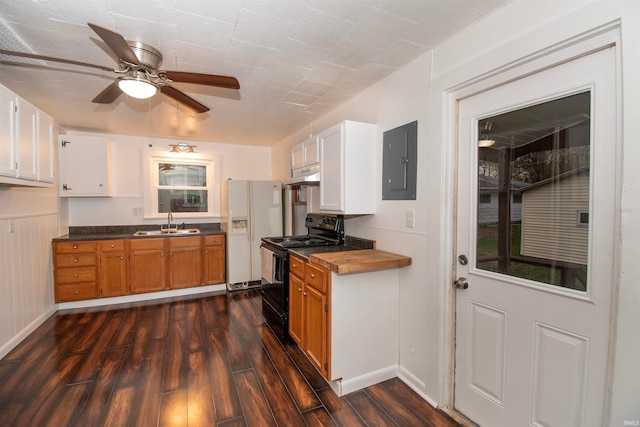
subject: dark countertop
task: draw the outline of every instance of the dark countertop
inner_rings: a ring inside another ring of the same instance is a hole
[[[53,242],[100,240],[142,239],[143,238],[165,238],[169,237],[173,238],[218,235],[227,234],[221,230],[219,223],[205,223],[203,224],[186,224],[184,228],[197,228],[201,232],[197,234],[189,234],[169,235],[165,234],[140,236],[134,236],[135,232],[141,230],[156,230],[160,229],[160,225],[134,225],[112,226],[69,227],[69,234],[57,237],[52,239]],[[183,228],[181,224],[178,228]]]
[[[307,261],[309,261],[309,257],[314,254],[328,253],[337,252],[359,250],[359,248],[345,245],[346,246],[330,246],[312,247],[292,248],[288,250],[293,255],[294,255]]]
[[[360,238],[352,236],[345,236],[345,244],[340,246],[330,246],[310,247],[290,248],[289,252],[309,262],[310,255],[315,254],[360,250],[367,249],[375,249],[376,243],[375,241]]]

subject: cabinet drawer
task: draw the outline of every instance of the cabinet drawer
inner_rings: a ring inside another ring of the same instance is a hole
[[[326,293],[327,288],[325,279],[326,277],[325,271],[322,267],[317,267],[311,264],[307,264],[305,274],[306,272],[305,279],[307,284],[313,287],[322,293]]]
[[[156,239],[150,239],[130,240],[130,249],[138,251],[155,250],[163,250],[166,239],[162,238]]]
[[[88,266],[92,266],[96,265],[96,255],[91,253],[80,253],[76,254],[67,254],[57,255],[55,259],[56,261],[56,268],[65,267]]]
[[[98,244],[99,250],[103,252],[124,252],[125,248],[125,240],[107,240],[105,241],[99,241]]]
[[[170,250],[182,248],[195,248],[199,249],[201,246],[201,242],[200,237],[174,237],[168,238],[169,246]]]
[[[305,262],[301,259],[294,256],[291,256],[289,261],[290,265],[290,273],[293,274],[303,280],[304,280],[305,276],[304,271],[305,273]]]
[[[55,250],[56,254],[68,253],[91,252],[96,252],[96,241],[85,241],[83,242],[55,242]]]
[[[84,283],[80,283],[68,285],[59,285],[55,286],[55,296],[56,302],[74,301],[81,300],[92,299],[97,298],[97,287],[95,282],[86,282]]]
[[[80,267],[76,268],[59,268],[55,270],[55,284],[64,283],[71,283],[88,282],[90,281],[95,282],[97,278],[96,267]]]
[[[222,235],[215,235],[211,236],[204,236],[204,245],[209,246],[225,245],[224,244],[224,236]]]

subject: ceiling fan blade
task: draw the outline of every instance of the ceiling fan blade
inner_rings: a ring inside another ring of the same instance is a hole
[[[0,49],[0,54],[12,56],[22,57],[34,59],[54,62],[58,62],[68,64],[94,68],[99,69],[105,71],[113,72],[115,70],[112,68],[98,65],[77,61],[41,55],[15,51]]]
[[[107,104],[111,103],[117,99],[122,93],[121,89],[118,86],[117,82],[114,82],[108,86],[99,94],[91,101],[94,103]]]
[[[91,23],[87,23],[91,28],[109,47],[119,58],[131,64],[138,65],[140,62],[127,42],[122,35],[105,28]]]
[[[236,78],[227,76],[203,74],[186,72],[172,71],[163,71],[164,75],[172,81],[180,83],[189,83],[233,89],[240,89],[240,84]]]
[[[209,108],[192,98],[184,93],[173,87],[168,85],[162,85],[159,90],[164,94],[177,101],[194,110],[198,113],[203,113],[210,110]]]

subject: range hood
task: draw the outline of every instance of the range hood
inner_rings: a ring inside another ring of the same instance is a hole
[[[320,164],[313,166],[302,168],[292,171],[293,177],[283,182],[286,185],[301,185],[308,186],[319,185],[320,181]]]

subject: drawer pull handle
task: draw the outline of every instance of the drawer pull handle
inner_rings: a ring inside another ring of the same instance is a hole
[[[208,254],[210,252],[207,250],[206,249],[205,254]]]
[[[311,273],[311,278],[315,278],[317,276],[315,274]]]
[[[73,262],[76,263],[78,262],[78,259],[74,259]]]
[[[78,276],[78,274],[74,274],[74,277],[77,278]]]
[[[78,249],[78,246],[77,245],[73,245],[73,249]]]
[[[75,295],[78,295],[79,293],[79,291],[75,291]]]
[[[307,292],[305,292],[304,291],[303,296],[307,296]]]
[[[115,244],[113,244],[112,243],[111,248],[115,248]]]
[[[124,260],[124,257],[122,256],[119,258],[122,260]]]
[[[294,263],[293,265],[292,263],[293,268],[297,268],[298,266],[298,265]]]
[[[298,292],[301,292],[303,290],[300,288],[298,288]]]

